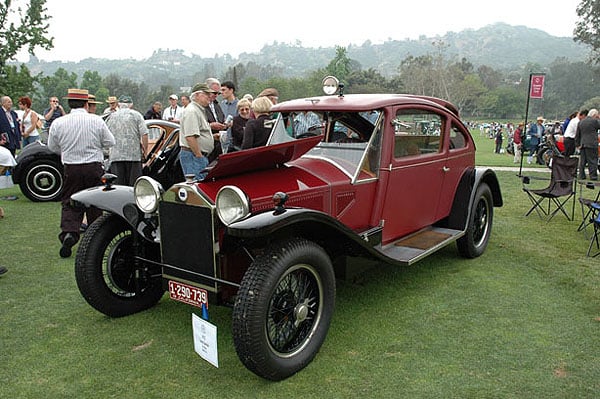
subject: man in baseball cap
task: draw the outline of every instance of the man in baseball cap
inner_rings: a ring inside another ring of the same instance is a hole
[[[181,130],[179,136],[179,142],[181,150],[179,154],[180,163],[184,174],[187,178],[192,178],[198,180],[202,180],[206,174],[205,169],[208,165],[208,154],[214,150],[214,141],[209,123],[207,118],[205,109],[209,104],[211,100],[211,95],[216,91],[210,88],[204,83],[198,83],[193,86],[191,96],[191,103],[183,109],[181,121]]]
[[[182,107],[178,105],[178,96],[172,93],[168,98],[170,106],[165,108],[163,112],[162,119],[178,123],[180,122],[183,109]]]

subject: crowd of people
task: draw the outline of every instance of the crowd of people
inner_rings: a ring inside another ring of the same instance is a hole
[[[133,185],[136,179],[142,175],[142,162],[148,149],[148,131],[145,120],[160,119],[180,124],[179,144],[181,148],[179,159],[184,175],[201,180],[205,175],[205,167],[222,153],[265,145],[272,127],[271,106],[277,103],[279,94],[275,88],[264,89],[255,99],[248,93],[241,99],[237,98],[235,84],[230,81],[222,83],[213,77],[193,86],[190,95],[171,94],[168,98],[169,105],[164,110],[160,101],[155,101],[143,115],[134,109],[132,99],[129,95],[110,96],[103,102],[97,101],[95,96],[84,89],[69,89],[63,100],[67,101],[70,111],[66,113],[58,97],[50,97],[48,106],[41,115],[31,109],[31,98],[24,96],[18,99],[19,113],[14,110],[12,100],[9,96],[1,96],[2,110],[0,117],[0,167],[3,171],[16,165],[15,156],[19,149],[36,141],[42,141],[47,144],[49,149],[60,155],[64,168],[65,181],[61,202],[61,215],[59,239],[61,244],[59,255],[64,258],[71,256],[73,247],[79,240],[82,229],[101,215],[101,211],[93,207],[86,209],[72,207],[70,200],[71,194],[100,184],[107,154],[111,172],[117,176],[116,184]],[[107,104],[101,115],[97,115],[98,104]],[[0,265],[0,275],[7,271]],[[0,219],[5,213],[0,207]]]
[[[563,156],[569,157],[575,154],[579,155],[578,179],[586,179],[586,167],[590,180],[598,180],[598,134],[600,130],[600,112],[596,109],[582,109],[567,116],[563,122],[548,123],[543,116],[536,117],[536,121],[525,127],[525,123],[521,122],[516,127],[510,123],[503,125],[495,122],[479,125],[480,134],[495,140],[494,153],[504,153],[503,147],[504,137],[508,140],[508,147],[514,155],[513,162],[518,164],[521,160],[521,156],[527,154],[527,164],[531,164],[537,161],[537,155],[542,145],[547,144],[545,140],[550,140],[554,149]]]

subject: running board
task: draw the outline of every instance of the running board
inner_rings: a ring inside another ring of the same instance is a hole
[[[436,227],[428,227],[409,236],[401,238],[397,241],[376,249],[382,254],[403,264],[410,265],[453,242],[457,240],[464,235],[465,231]]]

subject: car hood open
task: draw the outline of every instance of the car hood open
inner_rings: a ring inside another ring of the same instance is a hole
[[[216,162],[207,168],[208,173],[204,180],[206,182],[229,176],[256,171],[276,168],[286,163],[299,158],[322,140],[322,136],[315,136],[306,138],[288,141],[283,143],[265,146],[223,154],[221,154]]]

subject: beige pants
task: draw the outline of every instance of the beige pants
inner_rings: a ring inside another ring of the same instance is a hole
[[[514,154],[514,158],[513,163],[519,163],[521,158],[521,144],[517,144],[513,143]]]

